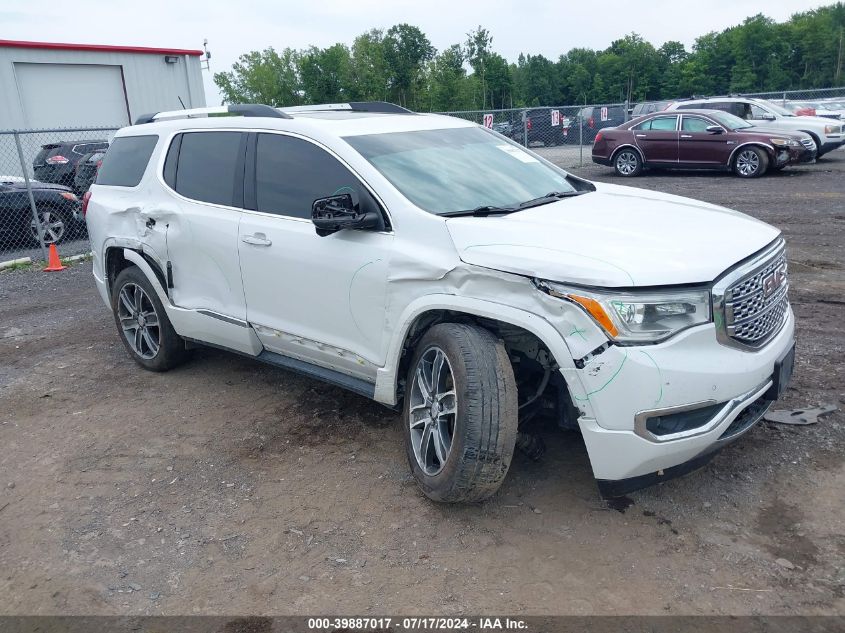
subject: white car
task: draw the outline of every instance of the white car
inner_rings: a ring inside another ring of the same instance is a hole
[[[845,131],[841,122],[832,119],[809,116],[797,116],[790,111],[775,103],[761,99],[745,97],[711,97],[700,99],[696,98],[676,101],[669,105],[667,110],[706,108],[725,111],[740,117],[757,126],[775,130],[779,129],[804,132],[812,137],[818,149],[817,159],[845,144]]]
[[[784,240],[777,229],[733,210],[671,195],[587,181],[571,175],[497,133],[457,118],[416,114],[385,103],[357,103],[289,109],[245,105],[156,114],[119,131],[86,198],[95,282],[129,354],[144,368],[161,372],[185,360],[187,347],[209,344],[333,383],[401,410],[409,465],[424,494],[440,502],[476,501],[494,494],[506,476],[517,440],[534,414],[553,412],[561,427],[581,430],[601,493],[613,497],[691,470],[752,427],[788,384],[794,360],[794,318],[789,304]]]

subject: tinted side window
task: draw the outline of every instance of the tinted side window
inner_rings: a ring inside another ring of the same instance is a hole
[[[692,132],[707,132],[707,127],[712,124],[701,118],[685,116],[682,122],[682,130]]]
[[[651,120],[651,130],[670,131],[674,131],[677,126],[677,116],[660,116],[662,117],[657,117]]]
[[[351,172],[335,158],[314,144],[298,138],[275,134],[258,134],[256,153],[256,196],[257,210],[282,215],[310,219],[313,200],[342,193],[351,193],[354,202],[360,204],[364,211],[378,211],[378,206],[369,193]]]
[[[140,183],[158,139],[156,135],[135,136],[119,137],[114,140],[106,153],[96,179],[97,184],[102,185],[132,187],[136,186]]]
[[[637,130],[650,130],[652,121],[653,120],[649,119],[633,127],[632,129]]]
[[[242,161],[244,148],[243,143],[244,134],[237,132],[218,132],[191,132],[182,135],[175,178],[175,190],[185,197],[199,201],[230,206],[241,206],[234,204],[236,178],[243,178]]]

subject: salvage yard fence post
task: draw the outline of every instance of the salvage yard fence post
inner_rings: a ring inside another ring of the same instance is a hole
[[[47,249],[44,240],[44,228],[40,220],[32,191],[32,186],[29,178],[28,171],[25,167],[25,162],[19,134],[16,130],[14,133],[14,138],[21,169],[26,187],[28,199],[33,220],[33,224],[36,228],[40,249],[41,249],[42,259],[47,260]]]

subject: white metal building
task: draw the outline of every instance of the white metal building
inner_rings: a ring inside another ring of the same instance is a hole
[[[200,64],[202,50],[191,50],[0,40],[0,130],[17,129],[71,128],[124,126],[143,114],[159,111],[206,106]]]

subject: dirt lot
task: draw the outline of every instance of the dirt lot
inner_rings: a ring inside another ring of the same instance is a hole
[[[57,274],[21,271],[0,273],[0,611],[4,614],[484,613],[541,614],[845,614],[845,417],[840,411],[809,427],[760,425],[698,473],[631,495],[629,507],[610,507],[599,499],[579,435],[548,430],[548,455],[538,464],[518,456],[499,495],[481,506],[438,506],[424,499],[408,476],[397,415],[361,397],[220,351],[200,350],[190,364],[163,376],[141,371],[125,354],[84,264]],[[652,174],[625,184],[686,195],[737,208],[781,227],[790,245],[793,305],[798,319],[798,360],[793,387],[778,408],[845,402],[843,363],[845,280],[845,150],[818,163],[750,182],[724,174]],[[590,166],[576,171],[590,178],[619,182],[609,169]]]

